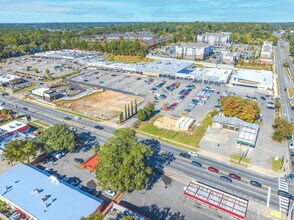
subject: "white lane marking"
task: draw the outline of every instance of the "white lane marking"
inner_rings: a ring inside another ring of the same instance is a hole
[[[269,187],[268,190],[268,194],[267,203],[267,207],[269,207],[270,199],[271,191],[271,187]]]

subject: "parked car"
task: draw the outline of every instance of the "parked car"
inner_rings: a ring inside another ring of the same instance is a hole
[[[219,170],[215,168],[210,166],[209,168],[208,166],[208,170],[215,173],[219,173]]]
[[[191,152],[187,153],[193,157],[196,157],[200,155],[196,152],[189,151]]]
[[[202,164],[201,163],[196,161],[192,161],[191,164],[198,167],[202,167]]]
[[[81,164],[85,161],[83,159],[79,158],[74,158],[74,161],[77,163]]]
[[[114,191],[110,190],[106,190],[105,193],[108,195],[113,197],[113,195],[114,197],[116,193]]]
[[[291,194],[287,192],[282,190],[278,190],[278,195],[283,197],[290,198],[288,199],[292,198],[292,195]]]
[[[240,181],[241,179],[241,177],[233,173],[229,173],[229,175],[228,176],[233,179],[238,180]]]
[[[221,180],[228,183],[232,183],[232,179],[228,178],[230,177],[224,176],[220,176],[220,180]]]
[[[186,158],[192,158],[190,157],[192,156],[187,153],[180,153],[180,156]]]
[[[267,99],[263,96],[259,97],[263,100],[265,100]]]
[[[82,118],[78,116],[75,116],[74,119],[79,120]]]
[[[259,182],[251,180],[250,183],[250,185],[260,188],[262,187],[262,183],[261,185]]]

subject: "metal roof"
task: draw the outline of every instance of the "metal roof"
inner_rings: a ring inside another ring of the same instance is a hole
[[[227,213],[233,216],[241,219],[245,219],[246,214],[249,201],[245,199],[239,197],[223,191],[198,181],[197,182],[191,181],[184,191],[184,195],[185,195],[195,200],[197,200],[215,208]]]
[[[255,124],[249,123],[242,123],[242,125],[238,133],[236,141],[246,145],[249,145],[253,147],[255,146],[256,141],[259,129],[259,126]]]
[[[50,176],[46,173],[30,165],[19,163],[1,175],[0,176],[0,198],[4,197],[8,201],[16,206],[22,211],[27,213],[37,219],[48,220],[56,219],[69,220],[77,220],[84,216],[88,216],[95,211],[101,206],[102,202],[101,200],[76,189],[67,184],[58,181],[57,178]]]
[[[213,122],[215,122],[228,126],[233,126],[237,128],[240,128],[243,121],[241,119],[234,117],[228,117],[218,116],[214,116],[213,118]]]

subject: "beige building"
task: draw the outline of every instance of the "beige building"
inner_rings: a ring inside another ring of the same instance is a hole
[[[198,43],[185,43],[179,46],[176,46],[176,57],[179,58],[187,59],[191,60],[200,59],[202,60],[212,54],[212,46],[208,44],[200,42],[196,42]]]
[[[211,45],[215,45],[220,46],[218,45],[223,45],[230,42],[230,39],[231,33],[227,32],[221,32],[219,33],[206,33],[201,35],[197,35],[197,42],[207,43]]]

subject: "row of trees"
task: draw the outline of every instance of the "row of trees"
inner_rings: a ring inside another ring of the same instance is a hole
[[[288,43],[289,41],[290,47],[289,51],[292,56],[294,56],[294,35],[290,33],[289,29],[283,36],[284,40],[285,39]]]
[[[77,136],[75,132],[69,129],[69,127],[65,125],[58,124],[48,129],[42,133],[37,137],[36,141],[28,140],[15,140],[8,142],[4,150],[4,156],[9,163],[18,162],[30,162],[30,158],[37,156],[37,152],[43,152],[50,153],[54,151],[63,150],[72,150],[77,146],[78,142]]]
[[[137,109],[137,101],[135,98],[135,103],[131,102],[131,104],[125,104],[124,114],[123,112],[120,112],[118,115],[118,123],[120,123],[128,119],[134,115],[137,114],[138,110]]]
[[[243,120],[247,122],[253,122],[257,119],[260,114],[261,111],[257,103],[257,102],[247,99],[243,99],[242,97],[236,96],[232,96],[230,97],[223,97],[220,101],[221,108],[225,116],[232,117],[236,117]]]
[[[139,110],[137,116],[138,120],[143,121],[150,117],[153,113],[155,109],[154,105],[152,104],[154,103],[149,102],[144,108]]]

